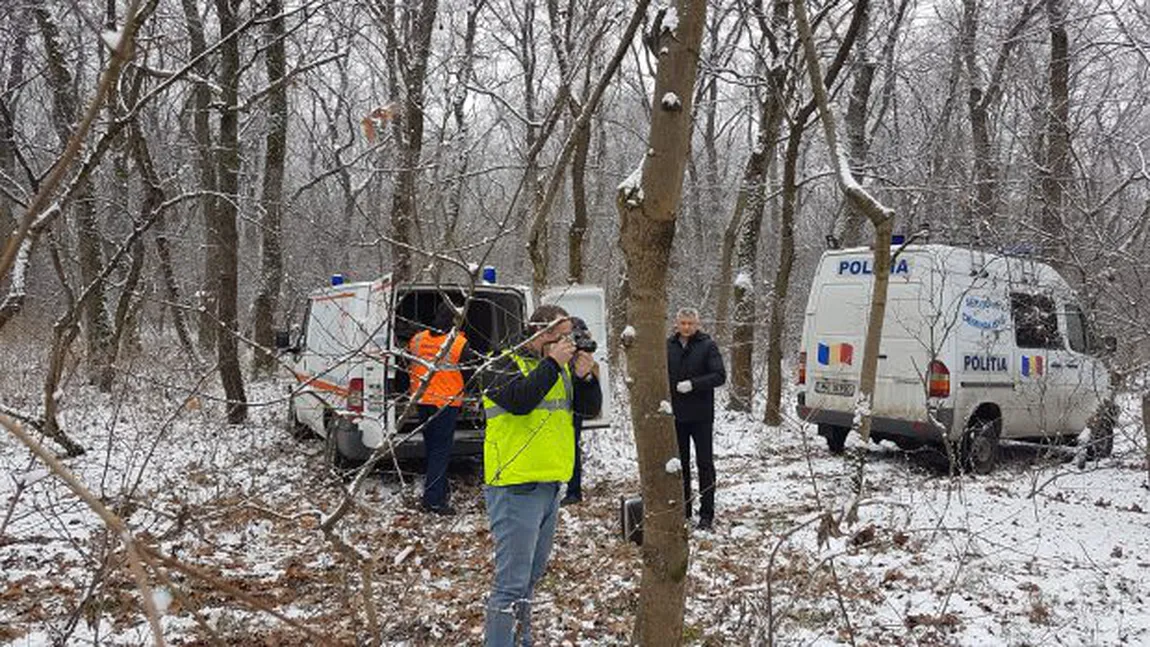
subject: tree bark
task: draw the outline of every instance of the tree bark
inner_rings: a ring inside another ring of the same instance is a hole
[[[212,62],[205,58],[196,67],[195,71],[199,78],[194,82],[191,94],[193,127],[192,133],[196,149],[196,162],[200,189],[209,194],[200,203],[200,213],[204,222],[205,238],[205,249],[198,303],[201,308],[198,325],[198,344],[205,355],[214,351],[218,335],[215,317],[218,290],[216,269],[220,265],[219,251],[215,244],[216,234],[212,231],[211,214],[215,208],[216,174],[210,118],[212,91],[208,82]],[[188,59],[194,59],[202,55],[207,49],[204,27],[196,0],[181,0],[189,39]]]
[[[44,6],[33,6],[33,11],[42,36],[53,100],[52,121],[62,146],[72,137],[74,124],[79,116],[79,105],[69,64],[66,60],[57,24]],[[83,315],[87,352],[89,382],[106,391],[111,389],[112,327],[107,308],[104,285],[97,284],[92,287],[93,293],[85,308]],[[84,178],[73,202],[77,231],[77,253],[82,284],[88,287],[99,275],[104,264],[101,246],[102,237],[96,212],[94,191],[90,179]]]
[[[665,468],[669,460],[679,455],[671,418],[664,408],[670,399],[666,375],[665,332],[667,308],[667,267],[675,231],[676,217],[681,204],[683,175],[690,145],[692,96],[706,11],[706,0],[680,0],[676,3],[679,20],[676,30],[662,29],[656,19],[656,32],[647,37],[659,55],[649,139],[650,153],[644,157],[640,171],[621,186],[616,200],[621,222],[620,239],[631,289],[628,311],[638,331],[626,356],[631,407],[644,505],[643,571],[634,643],[644,645],[676,645],[682,642],[684,599],[689,557],[683,511],[681,473]],[[670,92],[680,101],[670,103],[662,99]]]
[[[227,419],[230,424],[242,424],[247,418],[247,405],[238,350],[238,239],[237,224],[239,193],[238,89],[239,85],[240,61],[238,38],[230,38],[221,47],[219,82],[221,102],[218,133],[217,176],[221,197],[213,202],[211,213],[212,245],[218,250],[215,283],[218,289],[216,316],[220,330],[216,343],[219,372],[227,400]],[[232,33],[238,26],[237,13],[242,0],[215,0],[222,36]]]
[[[1069,62],[1070,58],[1066,20],[1066,5],[1064,0],[1046,0],[1046,10],[1049,27],[1051,47],[1049,70],[1049,82],[1050,100],[1046,131],[1047,154],[1044,167],[1043,186],[1044,199],[1042,211],[1043,256],[1058,264],[1062,259],[1066,238],[1063,234],[1067,229],[1066,197],[1067,187],[1071,182],[1069,114],[1070,99],[1069,92]]]
[[[274,316],[278,306],[283,270],[281,239],[281,226],[288,114],[287,87],[282,81],[286,73],[283,8],[283,0],[270,0],[266,10],[270,16],[265,32],[268,42],[266,53],[267,82],[274,87],[268,96],[268,129],[265,140],[265,160],[261,202],[263,208],[260,288],[253,306],[253,340],[263,348],[255,350],[253,361],[257,374],[269,374],[275,365],[275,356],[270,351],[274,345]]]

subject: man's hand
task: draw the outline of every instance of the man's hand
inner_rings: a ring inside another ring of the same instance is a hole
[[[693,388],[693,383],[689,380],[684,380],[676,383],[676,389],[679,393],[684,394],[689,393]]]
[[[569,338],[565,337],[547,346],[546,354],[557,362],[560,367],[566,366],[572,359],[576,352],[575,344]]]
[[[598,378],[598,365],[590,353],[583,352],[577,352],[574,357],[573,369],[576,376],[581,379],[585,379],[589,374],[593,374]]]

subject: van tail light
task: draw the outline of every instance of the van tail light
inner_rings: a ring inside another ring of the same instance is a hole
[[[347,408],[352,411],[357,412],[362,412],[364,407],[364,379],[359,377],[350,379],[349,383],[347,399]]]
[[[937,398],[947,398],[950,394],[950,372],[944,363],[938,360],[932,360],[928,366],[927,376],[928,384],[928,397]]]
[[[797,385],[806,385],[806,363],[807,355],[806,351],[801,351],[799,354],[797,372]]]

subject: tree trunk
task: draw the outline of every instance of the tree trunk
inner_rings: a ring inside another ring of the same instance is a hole
[[[12,20],[9,27],[13,30],[11,44],[8,54],[10,61],[8,73],[4,83],[4,92],[0,100],[0,172],[10,178],[16,177],[16,161],[17,145],[15,124],[12,117],[16,108],[16,91],[25,83],[24,72],[26,52],[27,30],[22,20]],[[7,240],[10,234],[16,230],[17,222],[13,210],[13,202],[4,194],[0,194],[0,249]]]
[[[254,368],[258,374],[269,374],[275,366],[275,357],[270,351],[274,345],[274,316],[278,306],[283,269],[281,239],[281,216],[283,208],[283,192],[288,113],[287,89],[283,81],[286,71],[283,8],[283,0],[270,0],[266,10],[270,17],[265,32],[269,42],[266,51],[267,82],[275,87],[268,95],[268,129],[265,142],[265,163],[261,202],[263,207],[261,270],[260,288],[253,306],[253,340],[262,347],[254,352]]]
[[[874,76],[876,64],[868,58],[867,39],[867,32],[869,28],[869,4],[860,29],[858,51],[854,65],[854,83],[852,87],[844,122],[847,138],[847,145],[852,173],[856,181],[861,181],[868,157],[868,145],[866,135],[867,113]],[[847,202],[844,206],[843,212],[845,216],[837,235],[843,247],[854,247],[862,244],[863,228],[866,222],[866,216]]]
[[[209,355],[215,348],[217,336],[217,324],[215,320],[216,302],[218,290],[216,269],[220,265],[219,251],[215,245],[216,233],[212,231],[211,214],[215,208],[216,196],[207,196],[200,201],[200,210],[205,230],[205,250],[198,304],[201,308],[198,325],[198,344],[205,355]],[[207,81],[211,68],[211,61],[205,58],[196,67],[197,80],[193,84],[191,100],[192,104],[193,134],[196,150],[196,161],[200,190],[209,193],[216,191],[216,179],[210,118],[212,94],[211,86]],[[202,55],[207,49],[203,23],[196,0],[181,0],[189,39],[188,59],[194,59]]]
[[[240,61],[238,39],[230,38],[220,48],[220,106],[217,175],[221,199],[214,200],[211,215],[213,240],[211,244],[218,250],[218,265],[214,268],[218,292],[216,316],[220,330],[216,343],[219,372],[227,400],[227,419],[230,424],[241,424],[246,420],[247,406],[238,351],[238,256],[237,203],[239,199],[238,175],[240,163],[238,133],[238,96]],[[215,0],[222,36],[232,33],[238,25],[237,14],[242,0]]]
[[[795,252],[794,237],[794,225],[798,201],[797,169],[806,117],[791,123],[784,160],[782,184],[782,203],[780,211],[779,248],[779,262],[771,298],[771,315],[768,334],[767,378],[767,397],[764,419],[766,425],[776,427],[782,424],[782,347],[785,324],[786,305]]]
[[[583,257],[583,247],[589,223],[585,181],[587,161],[591,138],[591,130],[589,122],[576,132],[575,148],[573,154],[571,172],[573,204],[573,219],[568,231],[568,282],[577,284],[585,282]]]
[[[691,140],[691,101],[706,10],[706,0],[678,0],[679,25],[674,32],[665,28],[648,36],[659,56],[649,140],[650,154],[644,156],[641,169],[621,185],[616,201],[621,221],[620,242],[625,257],[631,292],[628,311],[638,332],[627,352],[627,368],[631,391],[631,412],[637,449],[644,510],[643,571],[634,643],[644,645],[676,645],[682,642],[684,599],[689,557],[683,507],[681,474],[665,468],[669,460],[679,455],[672,420],[663,407],[670,398],[666,376],[665,330],[667,310],[667,267],[675,231],[675,220],[681,203],[683,175]],[[680,101],[662,100],[670,92]]]
[[[1043,252],[1045,257],[1056,262],[1062,260],[1065,241],[1064,233],[1067,229],[1065,196],[1071,180],[1069,114],[1069,49],[1066,25],[1066,6],[1063,0],[1046,0],[1046,4],[1051,43],[1049,74],[1050,102],[1046,132],[1047,151],[1043,186],[1044,200],[1042,214]]]
[[[52,121],[62,146],[66,145],[73,133],[74,124],[79,116],[79,106],[72,74],[59,37],[59,28],[44,6],[34,6],[33,11],[42,36],[53,100]],[[89,381],[105,392],[111,389],[111,348],[112,328],[107,309],[103,283],[92,286],[93,293],[84,312],[84,329],[87,346]],[[103,268],[102,238],[97,216],[92,185],[88,178],[83,178],[74,202],[77,232],[77,253],[82,284],[86,287],[92,284]]]

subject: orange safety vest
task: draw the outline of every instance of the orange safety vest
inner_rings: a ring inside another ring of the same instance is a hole
[[[462,394],[464,387],[463,377],[457,366],[467,340],[463,332],[457,332],[451,347],[441,361],[440,367],[446,364],[453,368],[438,368],[430,378],[430,383],[419,400],[419,404],[427,405],[460,407],[462,403]],[[435,335],[426,330],[418,333],[409,341],[408,348],[410,353],[423,359],[430,363],[434,363],[449,335]],[[410,382],[410,394],[414,396],[427,378],[430,371],[428,366],[412,361],[409,368]]]

